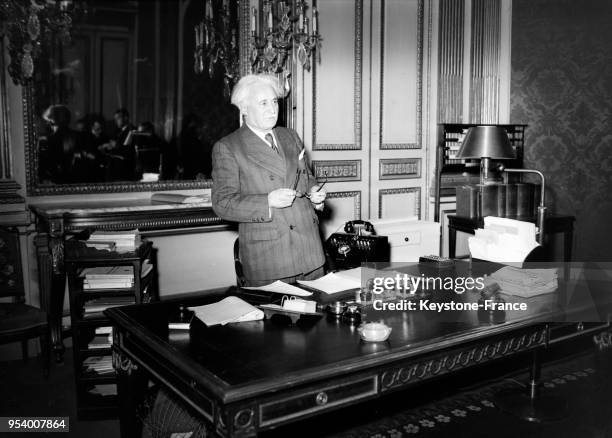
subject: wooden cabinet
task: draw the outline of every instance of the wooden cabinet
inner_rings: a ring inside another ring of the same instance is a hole
[[[103,312],[107,308],[119,305],[147,303],[158,299],[157,284],[157,272],[152,242],[144,241],[135,251],[123,252],[103,250],[87,247],[83,241],[72,239],[66,241],[66,269],[69,285],[71,324],[77,397],[77,413],[79,418],[103,418],[117,415],[116,377],[113,364],[111,324]],[[133,280],[122,283],[107,282],[103,284],[85,281],[85,274],[91,272],[91,268],[111,268],[132,273]]]

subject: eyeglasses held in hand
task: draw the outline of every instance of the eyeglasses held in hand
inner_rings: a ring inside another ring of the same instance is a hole
[[[300,170],[298,170],[298,172],[296,176],[296,178],[293,189],[296,190],[296,197],[305,197],[309,199],[311,198],[311,193],[306,193],[298,191],[296,189],[299,178],[299,174]],[[320,191],[327,182],[328,180],[327,176],[327,172],[325,171],[323,175],[324,176],[324,180],[323,181],[318,187],[315,191],[315,193]]]

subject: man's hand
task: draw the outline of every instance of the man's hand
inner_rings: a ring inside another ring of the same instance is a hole
[[[314,206],[317,210],[322,210],[324,206],[323,202],[326,198],[326,191],[321,189],[322,190],[317,191],[319,188],[319,186],[313,186],[311,189],[309,194],[310,200]]]
[[[270,208],[285,208],[291,206],[296,196],[296,191],[288,188],[281,188],[273,191],[268,194],[268,204]]]

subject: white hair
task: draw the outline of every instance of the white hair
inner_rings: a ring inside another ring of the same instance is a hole
[[[235,86],[232,92],[231,99],[231,103],[240,109],[243,104],[249,97],[251,90],[255,85],[262,84],[269,85],[273,90],[277,98],[281,98],[285,95],[284,90],[276,76],[267,74],[250,74],[242,77]]]

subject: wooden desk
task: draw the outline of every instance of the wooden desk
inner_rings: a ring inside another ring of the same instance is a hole
[[[573,232],[573,224],[575,220],[574,216],[549,215],[545,217],[545,240],[549,234],[564,233],[564,251],[563,262],[571,262],[572,256]],[[474,219],[453,215],[448,215],[449,242],[449,258],[455,258],[456,254],[456,232],[459,231],[471,234],[475,234],[476,228],[483,228],[484,224],[484,218]],[[533,219],[528,222],[535,222],[535,219]]]
[[[64,240],[67,235],[81,231],[88,228],[107,231],[116,230],[129,230],[138,228],[142,232],[163,229],[179,229],[189,227],[216,227],[220,229],[227,226],[215,215],[209,204],[175,204],[151,203],[149,199],[132,199],[134,200],[49,203],[35,203],[28,205],[36,218],[37,235],[35,241],[37,252],[41,306],[49,313],[53,351],[58,362],[62,362],[65,349],[62,339],[62,317],[65,287],[64,250]]]
[[[139,436],[141,425],[136,414],[150,378],[158,382],[196,410],[206,424],[211,435],[226,437],[256,436],[258,432],[359,402],[375,398],[443,375],[546,346],[549,339],[548,321],[559,315],[554,310],[555,293],[537,297],[527,313],[508,313],[504,323],[492,324],[481,320],[474,310],[451,319],[448,312],[410,311],[376,312],[366,308],[368,321],[383,319],[393,330],[388,342],[370,343],[362,342],[353,324],[324,317],[304,324],[286,325],[270,320],[207,327],[198,320],[192,322],[191,330],[179,339],[170,336],[167,324],[169,315],[178,312],[179,304],[196,305],[220,299],[225,291],[216,291],[217,295],[109,309],[105,312],[114,323],[113,361],[118,372],[121,434],[125,438]],[[469,302],[478,297],[477,292],[453,295],[455,300]]]

